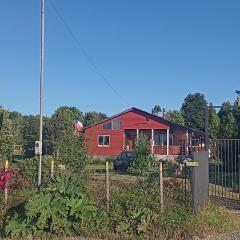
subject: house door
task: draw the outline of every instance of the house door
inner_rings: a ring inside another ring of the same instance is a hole
[[[134,150],[135,148],[136,143],[135,145],[136,141],[135,139],[128,139],[127,144],[129,146],[129,150]]]

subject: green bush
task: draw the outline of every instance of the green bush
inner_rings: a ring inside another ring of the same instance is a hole
[[[174,177],[176,174],[176,163],[166,160],[168,161],[164,161],[163,166],[163,171],[164,177]]]
[[[47,185],[47,187],[41,190],[43,191],[32,196],[24,203],[22,207],[18,206],[10,210],[6,218],[4,231],[5,231],[6,236],[16,239],[25,238],[29,236],[36,236],[42,239],[49,239],[52,234],[59,235],[84,235],[88,236],[93,235],[98,231],[104,232],[108,222],[107,213],[101,209],[94,203],[89,200],[84,193],[80,180],[71,173],[65,172],[59,172],[54,180]]]
[[[148,177],[156,168],[156,164],[155,159],[150,153],[150,145],[149,141],[145,135],[141,133],[138,138],[136,147],[135,152],[135,158],[132,164],[129,169],[129,172],[134,175]]]
[[[38,175],[38,170],[39,158],[37,157],[33,157],[35,158],[31,158],[23,160],[17,162],[17,165],[20,167],[22,175],[31,181],[31,182],[35,187],[37,185]],[[53,160],[54,159],[50,156],[44,156],[42,159],[42,183],[45,184],[49,183],[51,178],[51,160]]]
[[[159,216],[159,204],[155,197],[153,202],[154,192],[148,192],[141,188],[140,184],[135,188],[126,188],[120,191],[113,194],[110,199],[110,206],[112,210],[109,212],[109,216],[111,223],[111,227],[112,231],[122,238],[127,239],[132,239],[136,238],[138,239],[147,237],[152,234],[152,226],[156,224]]]

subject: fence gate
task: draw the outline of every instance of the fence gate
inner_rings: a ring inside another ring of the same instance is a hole
[[[240,209],[240,139],[218,139],[216,140],[211,140],[210,145],[209,171],[209,195],[211,200],[217,203],[224,205],[229,208]]]

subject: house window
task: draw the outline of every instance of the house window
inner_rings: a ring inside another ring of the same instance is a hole
[[[108,130],[112,129],[112,125],[111,121],[107,121],[109,122],[104,122],[103,124],[103,128],[104,130]]]
[[[121,120],[119,119],[114,119],[113,122],[113,130],[117,130],[121,129]]]
[[[98,146],[110,146],[110,136],[106,135],[102,135],[98,136]]]
[[[167,144],[167,134],[163,133],[162,134],[158,134],[154,135],[154,141],[155,145],[160,146],[166,146]],[[169,145],[173,145],[173,134],[169,134]]]

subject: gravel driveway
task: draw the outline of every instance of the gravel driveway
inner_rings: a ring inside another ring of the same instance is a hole
[[[220,234],[222,235],[214,236],[210,236],[206,238],[203,239],[206,240],[240,240],[240,232],[233,232],[235,233]]]

